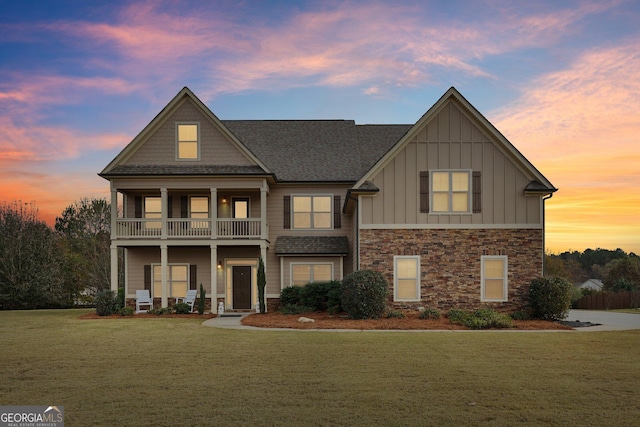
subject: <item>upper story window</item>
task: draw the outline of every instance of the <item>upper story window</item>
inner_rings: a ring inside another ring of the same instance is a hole
[[[209,217],[209,201],[208,197],[204,196],[192,196],[190,199],[190,217],[196,219],[203,219],[207,220]],[[194,227],[203,228],[208,228],[208,221],[194,221],[192,224]]]
[[[199,129],[198,124],[189,123],[187,124],[177,124],[177,159],[188,160],[195,160],[199,159]]]
[[[144,218],[151,219],[160,219],[162,215],[162,211],[161,198],[153,196],[148,196],[144,198]],[[162,224],[158,221],[145,222],[146,228],[160,228]]]
[[[332,229],[332,197],[328,195],[314,196],[292,196],[293,223],[291,228],[298,229]]]
[[[432,212],[437,213],[465,213],[470,212],[471,188],[471,171],[449,170],[451,171],[431,171],[431,200]]]

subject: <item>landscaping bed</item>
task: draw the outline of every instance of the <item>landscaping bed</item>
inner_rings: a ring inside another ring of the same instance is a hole
[[[327,312],[315,312],[298,315],[287,315],[277,312],[262,314],[253,314],[242,318],[242,325],[269,328],[314,329],[340,329],[363,330],[470,330],[466,326],[451,323],[448,318],[443,316],[438,319],[421,319],[418,312],[412,312],[404,313],[405,318],[387,318],[360,320],[349,319],[345,314],[332,315]],[[571,330],[571,327],[550,321],[536,320],[513,320],[513,329],[522,330]],[[297,320],[302,316],[313,319],[314,323],[302,323]]]

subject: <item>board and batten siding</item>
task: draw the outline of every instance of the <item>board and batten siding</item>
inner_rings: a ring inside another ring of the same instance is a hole
[[[221,131],[218,127],[195,106],[188,98],[180,105],[172,115],[153,132],[145,142],[124,164],[129,165],[175,165],[196,164],[248,166],[256,164],[244,155]],[[176,123],[199,123],[200,148],[200,160],[176,160]]]
[[[524,196],[524,189],[532,180],[507,152],[491,141],[483,131],[468,118],[453,102],[449,102],[414,138],[373,177],[372,182],[381,190],[374,196],[360,197],[361,221],[362,227],[405,224],[433,226],[498,225],[504,226],[513,225],[542,226],[540,197]],[[482,209],[480,213],[448,214],[420,213],[420,197],[420,171],[447,170],[457,169],[481,172],[481,203]]]

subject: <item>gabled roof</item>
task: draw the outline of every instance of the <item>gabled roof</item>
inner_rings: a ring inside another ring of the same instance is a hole
[[[210,109],[203,104],[188,87],[184,87],[146,127],[114,158],[104,169],[99,175],[104,177],[108,177],[115,174],[122,173],[124,164],[147,140],[149,136],[173,114],[187,99],[191,100],[196,107],[207,118],[224,134],[233,145],[260,168],[262,169],[262,173],[271,173],[261,160],[259,159],[239,141],[235,135],[227,129],[221,121],[212,113]],[[151,168],[152,174],[158,174],[159,170]],[[171,166],[160,166],[160,168],[166,168]]]
[[[472,105],[452,86],[404,135],[398,142],[363,175],[353,187],[353,189],[357,189],[363,186],[366,182],[370,180],[414,138],[419,131],[437,115],[448,102],[455,102],[458,107],[468,114],[491,136],[501,145],[501,148],[511,155],[514,160],[525,170],[529,172],[534,178],[529,188],[532,193],[543,194],[548,194],[558,191],[496,128]]]

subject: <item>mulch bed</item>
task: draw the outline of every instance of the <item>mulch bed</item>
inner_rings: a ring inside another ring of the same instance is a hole
[[[275,312],[263,314],[252,314],[242,319],[242,325],[269,328],[316,329],[342,329],[365,330],[469,330],[466,327],[450,323],[448,319],[443,317],[439,319],[420,319],[417,313],[406,313],[404,318],[356,320],[348,319],[344,314],[338,315],[331,315],[325,312],[306,313],[302,315],[286,315]],[[554,322],[538,320],[530,320],[526,321],[514,320],[514,329],[521,330],[571,330],[571,327]],[[312,323],[302,323],[297,320],[302,316],[316,320]]]

